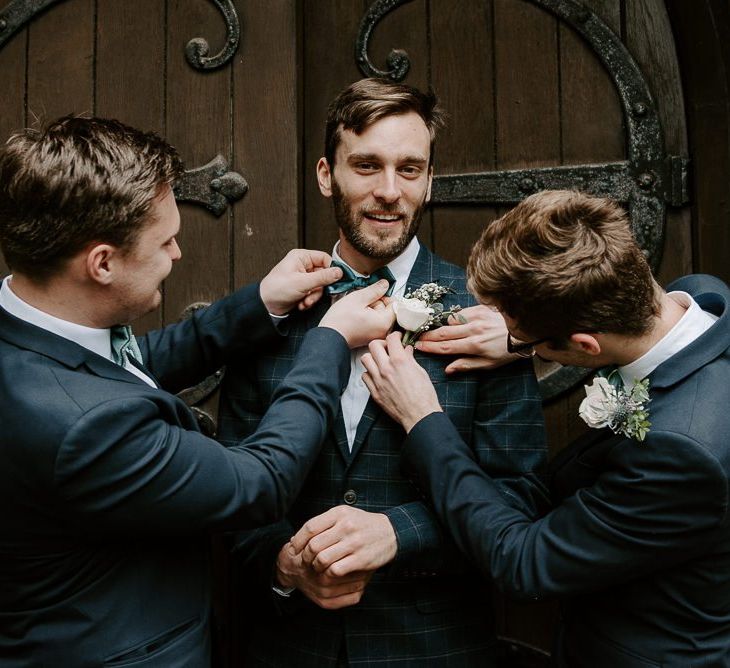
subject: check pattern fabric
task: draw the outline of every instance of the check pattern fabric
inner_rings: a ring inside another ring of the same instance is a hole
[[[247,601],[240,632],[249,634],[247,665],[334,667],[344,658],[352,666],[495,666],[495,643],[490,586],[458,551],[418,489],[400,471],[400,450],[406,434],[370,400],[361,419],[350,453],[341,412],[286,522],[239,535],[235,542],[235,576],[242,591],[236,600]],[[461,374],[447,377],[444,370],[451,358],[416,353],[420,364],[428,371],[445,411],[484,468],[505,482],[505,493],[509,495],[509,481],[545,463],[546,451],[541,403],[531,361],[524,360],[490,372]],[[387,514],[394,527],[399,545],[396,560],[373,575],[360,604],[337,611],[322,610],[296,591],[288,599],[271,592],[273,567],[279,550],[306,520],[344,502],[366,511]],[[271,395],[288,371],[305,331],[316,325],[326,309],[325,304],[292,319],[288,339],[261,356],[255,364],[229,365],[221,398],[219,437],[228,446],[253,431],[269,403]],[[475,303],[466,290],[464,271],[422,248],[409,278],[408,290],[433,281],[456,290],[445,298],[445,307],[458,303],[465,307]]]

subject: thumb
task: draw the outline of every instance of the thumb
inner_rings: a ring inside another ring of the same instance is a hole
[[[379,300],[385,295],[389,288],[389,284],[387,280],[382,279],[371,285],[351,293],[344,298],[361,305],[371,305]]]
[[[336,281],[342,277],[342,270],[337,267],[328,267],[299,274],[300,289],[303,291],[309,291],[326,286]]]

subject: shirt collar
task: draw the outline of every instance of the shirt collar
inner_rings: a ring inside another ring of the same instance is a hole
[[[644,379],[661,364],[691,343],[713,325],[718,318],[713,314],[703,311],[697,303],[687,292],[669,292],[667,296],[686,309],[685,313],[669,332],[641,357],[629,364],[619,367],[618,370],[626,387],[633,385],[634,381]]]
[[[112,360],[110,337],[110,330],[93,328],[57,318],[36,308],[19,298],[10,287],[12,276],[7,276],[0,286],[0,306],[12,315],[24,321],[78,344],[107,359]]]
[[[391,295],[395,296],[402,296],[405,291],[406,284],[418,256],[420,249],[420,244],[417,238],[414,237],[404,251],[386,265],[393,275],[395,279],[395,285]],[[339,240],[333,248],[332,255],[333,259],[346,264],[339,254]],[[357,276],[364,276],[364,274],[358,272],[350,267]]]

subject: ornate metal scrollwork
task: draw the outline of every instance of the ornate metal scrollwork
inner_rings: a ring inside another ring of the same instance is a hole
[[[0,12],[0,48],[21,28],[38,14],[51,6],[65,0],[11,0]]]
[[[204,166],[186,171],[174,186],[176,200],[192,202],[203,206],[220,218],[230,204],[242,198],[248,190],[248,185],[246,181],[240,174],[228,170],[228,164],[222,155],[218,155]]]
[[[186,59],[191,66],[200,70],[210,70],[218,68],[226,64],[233,56],[238,46],[240,39],[240,23],[232,0],[209,0],[223,13],[226,25],[226,43],[220,52],[214,56],[209,56],[210,46],[206,39],[199,37],[191,39],[185,47]]]
[[[634,234],[655,271],[658,267],[663,244],[665,205],[680,206],[688,201],[688,161],[685,157],[666,155],[663,135],[655,102],[639,68],[622,42],[598,16],[578,0],[522,0],[547,10],[570,25],[592,48],[613,80],[621,101],[627,129],[627,160],[601,164],[560,166],[530,169],[434,176],[432,202],[438,204],[514,204],[535,191],[551,188],[577,188],[614,199],[629,206]],[[386,13],[412,0],[392,0],[388,2],[375,2],[361,22],[357,56],[362,72],[367,75],[380,75],[367,61],[367,43],[375,23]],[[585,375],[585,370],[565,367],[547,373],[540,381],[543,398],[551,398],[572,386]],[[395,73],[385,73],[393,79],[400,80]]]
[[[387,71],[377,69],[371,62],[368,56],[368,44],[374,27],[387,13],[411,0],[377,0],[371,6],[361,20],[359,33],[357,38],[355,56],[359,67],[366,76],[390,78],[394,81],[402,81],[407,74],[410,67],[410,62],[406,52],[398,49],[391,50],[387,57],[386,62],[389,68]]]

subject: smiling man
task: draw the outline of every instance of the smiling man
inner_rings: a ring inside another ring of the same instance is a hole
[[[350,381],[341,397],[339,414],[313,469],[286,522],[239,537],[237,570],[244,582],[261,582],[261,602],[241,599],[239,606],[250,606],[247,665],[328,667],[364,664],[377,665],[494,666],[495,643],[490,586],[464,561],[417,490],[399,473],[399,454],[406,433],[373,404],[361,379],[364,348],[352,353]],[[321,194],[333,200],[340,237],[332,256],[345,267],[346,282],[332,286],[336,296],[377,276],[388,275],[396,297],[431,281],[453,288],[444,305],[474,303],[466,290],[464,272],[422,247],[415,237],[431,191],[433,142],[442,117],[434,96],[405,85],[367,78],[344,89],[329,107],[325,136],[325,154],[316,164]],[[445,376],[446,359],[422,357],[446,410],[479,461],[492,475],[510,478],[531,470],[544,460],[545,447],[539,396],[531,365],[526,361],[482,376],[466,374],[454,379]],[[253,431],[286,373],[305,333],[318,321],[316,311],[291,317],[289,338],[253,364],[228,367],[222,401],[219,434],[227,445]],[[308,559],[293,550],[289,540],[304,524],[313,536]],[[310,564],[315,554],[332,564],[332,571],[322,575]]]

